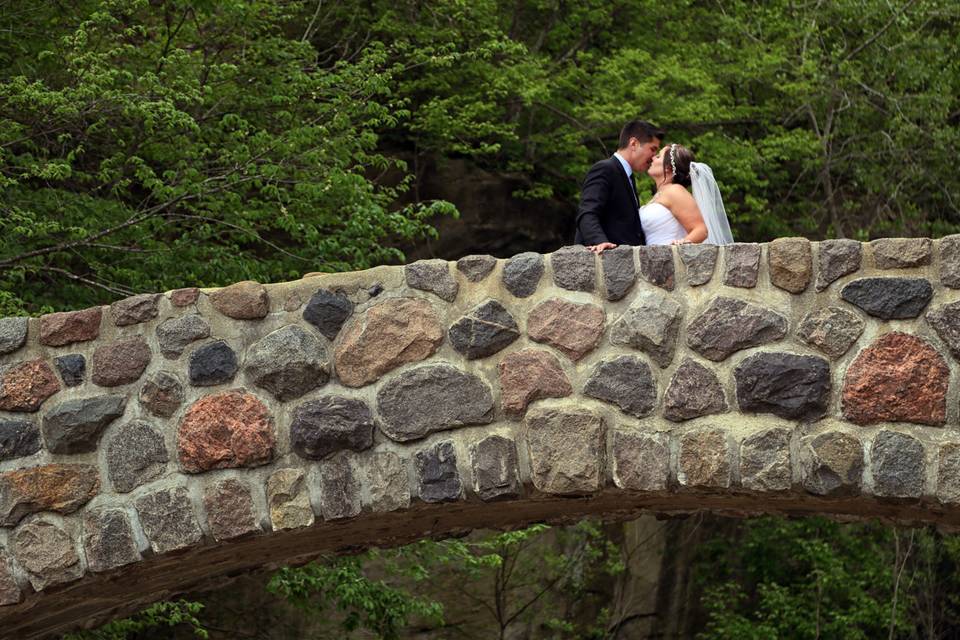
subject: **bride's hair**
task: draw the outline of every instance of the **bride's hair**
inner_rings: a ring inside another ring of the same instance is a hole
[[[664,166],[670,166],[672,173],[672,177],[671,182],[686,187],[691,187],[690,165],[695,159],[693,152],[689,149],[679,144],[672,144],[667,147],[664,159]]]

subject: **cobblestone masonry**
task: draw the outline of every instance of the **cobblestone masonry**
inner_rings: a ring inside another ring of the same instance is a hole
[[[0,637],[40,637],[83,626],[222,577],[335,552],[487,527],[570,521],[588,515],[622,519],[641,512],[807,513],[960,526],[960,235],[940,240],[894,239],[813,243],[797,238],[727,247],[621,248],[598,259],[580,246],[498,260],[485,256],[310,277],[282,284],[239,283],[220,290],[187,289],[135,297],[104,308],[0,320]]]

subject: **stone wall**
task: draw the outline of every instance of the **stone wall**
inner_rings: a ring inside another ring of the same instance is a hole
[[[960,525],[960,394],[960,236],[941,239],[886,239],[869,243],[783,239],[764,245],[619,248],[596,257],[579,246],[498,261],[486,255],[306,278],[273,286],[247,282],[216,290],[189,289],[137,296],[106,307],[0,322],[0,635],[32,638],[99,621],[172,594],[247,571],[339,552],[486,527],[512,527],[536,521],[568,521],[590,514],[623,519],[644,510],[667,514],[707,509],[732,513],[814,513]]]

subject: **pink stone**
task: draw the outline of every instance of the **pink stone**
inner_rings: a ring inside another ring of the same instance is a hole
[[[61,387],[58,379],[50,366],[42,358],[23,362],[11,366],[0,374],[0,410],[27,412],[37,411],[45,400],[59,391]]]
[[[597,346],[604,331],[604,312],[600,307],[592,304],[579,304],[560,299],[551,299],[540,304],[530,312],[527,322],[527,331],[532,340],[553,346],[572,360],[577,361]]]
[[[54,313],[41,316],[40,321],[40,343],[49,346],[62,346],[77,342],[89,341],[98,337],[102,315],[102,306],[79,311]]]
[[[182,307],[187,306],[196,302],[199,296],[199,288],[193,287],[189,288],[184,288],[175,290],[170,293],[170,300],[171,304],[177,307]]]
[[[535,349],[525,349],[510,353],[498,365],[501,390],[501,400],[504,411],[509,415],[522,416],[530,403],[538,399],[564,397],[572,394],[572,387],[557,358],[548,352]]]
[[[946,417],[946,398],[949,381],[949,370],[942,356],[930,345],[918,337],[899,332],[892,332],[882,336],[858,355],[847,371],[842,396],[843,414],[846,419],[861,425],[898,421],[932,425],[944,424]]]
[[[178,428],[177,443],[181,466],[187,473],[197,473],[220,468],[253,467],[268,463],[273,457],[276,438],[272,419],[266,406],[254,396],[241,390],[232,390],[201,398],[188,409]]]
[[[97,347],[93,355],[93,368],[92,381],[99,386],[112,387],[134,382],[138,380],[150,362],[151,356],[150,348],[142,337],[138,336]]]
[[[243,281],[215,291],[209,295],[211,303],[220,313],[235,319],[260,319],[266,316],[269,310],[269,298],[264,286],[256,282],[250,281]]]
[[[419,299],[397,298],[377,304],[355,318],[345,329],[335,352],[337,374],[344,386],[359,387],[375,381],[387,372],[404,364],[420,361],[432,355],[443,340],[444,332],[436,312],[427,301]]]

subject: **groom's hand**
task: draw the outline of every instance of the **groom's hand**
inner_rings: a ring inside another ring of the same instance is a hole
[[[604,250],[616,248],[619,245],[609,242],[606,242],[595,245],[591,245],[586,247],[587,249],[596,254],[601,254]]]

